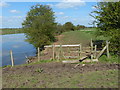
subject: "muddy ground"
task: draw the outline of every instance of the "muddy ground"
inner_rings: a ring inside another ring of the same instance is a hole
[[[103,87],[107,87],[113,88],[111,87],[117,88],[118,86],[118,69],[120,69],[119,64],[105,64],[101,63],[91,64],[84,64],[86,65],[81,64],[75,68],[73,67],[77,64],[64,64],[56,62],[50,62],[52,63],[47,63],[37,64],[22,66],[17,66],[12,68],[10,67],[3,68],[3,88],[40,88],[86,88],[86,87],[90,88],[95,87],[99,88]],[[89,79],[89,77],[91,79],[91,83]],[[115,72],[117,74],[114,74],[114,70]],[[113,71],[108,71],[111,70]],[[96,77],[95,75],[96,73]],[[106,73],[107,72],[109,73]],[[96,78],[93,78],[94,77]],[[96,84],[97,83],[99,84]]]

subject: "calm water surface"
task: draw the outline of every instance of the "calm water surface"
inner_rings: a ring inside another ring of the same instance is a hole
[[[11,49],[13,52],[13,54],[15,65],[23,64],[26,63],[26,59],[25,56],[35,56],[36,51],[33,45],[32,45],[25,41],[25,39],[26,39],[24,34],[11,34],[7,35],[2,35],[2,41],[0,41],[0,43],[3,43],[1,44],[0,45],[2,45],[2,56],[0,53],[0,57],[2,60],[0,60],[1,61],[2,61],[2,66],[9,65],[11,65],[10,55],[9,51],[10,52]]]

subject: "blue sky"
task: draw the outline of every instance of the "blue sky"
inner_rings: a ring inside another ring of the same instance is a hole
[[[66,22],[70,21],[71,22],[75,25],[79,24],[81,25],[90,26],[92,26],[87,23],[91,23],[94,19],[90,16],[89,17],[90,11],[91,13],[94,9],[95,10],[93,6],[97,5],[96,4],[96,2],[5,2],[1,4],[0,3],[0,7],[2,7],[2,13],[0,13],[0,20],[2,20],[2,27],[5,28],[20,28],[22,27],[21,22],[22,24],[23,20],[25,20],[26,15],[32,5],[35,5],[39,3],[39,4],[50,5],[55,13],[56,21],[57,22],[63,24]]]

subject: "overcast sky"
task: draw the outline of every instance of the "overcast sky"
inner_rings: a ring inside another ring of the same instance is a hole
[[[57,22],[63,24],[66,22],[70,21],[71,22],[75,25],[79,24],[81,25],[90,26],[92,26],[88,24],[90,23],[94,20],[89,14],[94,10],[96,9],[92,6],[94,6],[98,3],[94,2],[83,2],[85,1],[79,2],[67,2],[70,1],[71,0],[68,0],[69,1],[60,2],[2,2],[0,3],[0,7],[2,7],[2,13],[0,13],[0,21],[3,20],[2,21],[2,24],[1,22],[0,22],[0,25],[1,23],[3,28],[21,28],[22,26],[21,24],[25,18],[27,13],[30,9],[31,6],[34,5],[39,4],[37,3],[45,5],[50,5],[55,13],[56,21]]]

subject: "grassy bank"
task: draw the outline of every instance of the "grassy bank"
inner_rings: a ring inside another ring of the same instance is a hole
[[[0,35],[13,34],[23,33],[23,30],[21,29],[2,29],[4,30],[0,30]]]
[[[67,32],[62,33],[61,38],[58,42],[58,43],[67,44],[77,44],[82,43],[84,45],[88,45],[86,44],[90,43],[91,38],[94,40],[108,40],[110,39],[103,36],[97,36],[96,34],[97,30],[94,28],[85,28],[87,29],[73,31]]]

